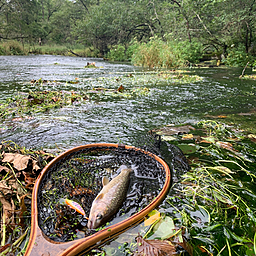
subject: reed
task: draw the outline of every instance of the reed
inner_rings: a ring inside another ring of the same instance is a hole
[[[143,66],[151,68],[175,68],[190,65],[190,63],[198,63],[201,56],[201,45],[195,42],[191,43],[184,41],[166,40],[165,42],[157,37],[153,37],[149,42],[145,43],[139,43],[133,54],[132,61],[133,65]]]
[[[22,44],[17,41],[12,40],[10,41],[6,41],[0,44],[0,55],[23,55],[27,53]]]

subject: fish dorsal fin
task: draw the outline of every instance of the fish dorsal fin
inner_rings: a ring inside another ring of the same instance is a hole
[[[104,195],[101,193],[95,198],[95,201],[98,200],[102,199]]]
[[[104,176],[102,179],[102,183],[104,187],[105,186],[109,183],[109,178]]]

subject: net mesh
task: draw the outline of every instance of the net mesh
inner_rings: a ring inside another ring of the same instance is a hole
[[[68,155],[51,167],[41,181],[38,194],[38,222],[41,229],[47,237],[55,241],[61,242],[65,242],[91,235],[93,231],[86,228],[87,220],[80,214],[66,205],[60,204],[60,199],[65,198],[72,200],[80,204],[85,212],[85,216],[89,216],[91,206],[94,199],[102,188],[102,177],[106,176],[112,179],[117,173],[120,166],[124,164],[130,166],[134,169],[130,177],[130,185],[127,193],[127,197],[119,211],[113,217],[109,225],[120,221],[132,215],[150,203],[159,193],[165,182],[165,172],[164,168],[152,155],[136,149],[128,149],[121,146],[119,147],[96,147],[86,148]],[[153,142],[152,146],[156,148]]]

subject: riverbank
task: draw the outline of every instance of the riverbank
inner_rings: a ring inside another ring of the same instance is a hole
[[[53,55],[102,58],[105,60],[125,62],[130,62],[136,66],[141,66],[151,68],[167,68],[194,67],[198,68],[226,66],[231,67],[245,67],[255,68],[256,64],[255,57],[250,55],[242,54],[238,54],[235,49],[232,49],[226,57],[218,52],[210,52],[206,53],[202,51],[202,45],[198,43],[179,42],[179,43],[171,41],[169,42],[165,42],[156,38],[152,38],[150,42],[146,43],[140,43],[136,41],[133,41],[126,45],[121,44],[109,46],[109,51],[104,54],[94,47],[86,47],[82,45],[36,45],[22,44],[17,41],[7,41],[0,43],[0,55],[27,55],[31,54],[42,55]]]
[[[58,55],[67,56],[88,57],[101,57],[98,50],[97,50],[92,47],[84,47],[81,45],[72,46],[68,45],[57,45],[53,44],[45,45],[37,45],[21,44],[20,42],[10,40],[12,41],[8,41],[1,43],[0,44],[0,56],[3,55],[7,56],[10,55],[27,55],[31,54],[40,55]]]

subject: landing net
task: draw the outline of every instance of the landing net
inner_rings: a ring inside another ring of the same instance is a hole
[[[164,167],[153,157],[151,153],[146,153],[142,150],[132,148],[118,147],[100,147],[96,147],[86,148],[72,153],[66,156],[52,166],[43,178],[40,184],[37,200],[38,200],[38,223],[40,228],[47,237],[58,242],[65,242],[91,235],[92,231],[87,229],[87,220],[83,216],[66,205],[60,204],[60,199],[65,198],[72,200],[80,204],[85,212],[86,216],[89,216],[91,206],[94,199],[102,188],[102,177],[106,176],[112,179],[117,173],[120,166],[124,164],[135,169],[130,176],[130,185],[128,190],[127,197],[122,206],[117,213],[112,219],[110,225],[127,218],[139,211],[146,206],[156,197],[163,186],[165,181],[165,174]]]

